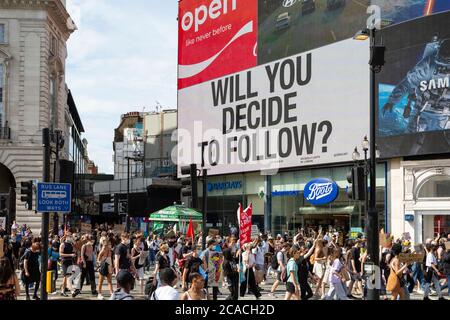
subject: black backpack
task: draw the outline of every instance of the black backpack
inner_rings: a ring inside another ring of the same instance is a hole
[[[153,293],[157,288],[157,284],[154,283],[154,277],[150,277],[147,281],[145,285],[144,292],[148,299],[150,300],[150,298]]]
[[[274,254],[272,257],[271,263],[271,267],[273,270],[277,270],[279,267],[278,259],[277,258],[277,254]]]

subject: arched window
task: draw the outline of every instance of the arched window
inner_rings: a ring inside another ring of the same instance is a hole
[[[450,198],[450,176],[444,175],[434,176],[424,183],[420,189],[418,193],[418,199],[441,198]]]

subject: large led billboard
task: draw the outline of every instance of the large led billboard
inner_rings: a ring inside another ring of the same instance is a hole
[[[378,79],[379,101],[378,133],[381,156],[386,158],[400,156],[407,156],[450,152],[450,12],[445,12],[413,20],[384,29],[382,33],[387,49],[386,64]]]
[[[211,167],[210,174],[216,174],[284,168],[351,161],[353,150],[369,132],[369,43],[352,40],[353,34],[367,26],[369,6],[377,5],[380,13],[383,39],[387,47],[387,60],[386,71],[379,75],[380,104],[398,86],[408,69],[414,67],[419,55],[425,56],[418,47],[404,55],[415,54],[414,58],[396,57],[400,45],[408,46],[408,42],[416,36],[425,39],[414,43],[418,46],[427,46],[433,37],[426,31],[412,31],[403,25],[419,25],[421,20],[434,19],[450,7],[450,1],[430,0],[357,0],[184,0],[180,2],[179,25],[179,47],[178,110],[179,124],[178,161],[181,165],[196,163]],[[403,144],[391,147],[389,141],[405,135],[401,122],[390,114],[385,118],[379,119],[380,150],[384,157],[401,155],[403,151],[393,151]],[[403,41],[397,41],[397,29],[408,35]],[[398,113],[401,101],[396,101],[393,111],[394,115]],[[438,22],[433,29],[449,28]],[[421,148],[418,153],[429,153],[431,149]],[[437,36],[441,42],[447,36],[442,33]]]

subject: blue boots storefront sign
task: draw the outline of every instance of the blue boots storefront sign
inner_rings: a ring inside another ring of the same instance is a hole
[[[337,184],[333,181],[329,179],[321,178],[310,181],[305,187],[304,192],[305,199],[310,203],[314,205],[323,205],[328,204],[335,201],[339,194],[339,188]]]

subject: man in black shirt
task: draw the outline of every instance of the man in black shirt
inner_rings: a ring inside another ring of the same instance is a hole
[[[352,295],[352,290],[355,284],[357,289],[359,286],[361,293],[362,291],[362,280],[361,263],[360,258],[361,244],[361,240],[359,239],[355,241],[355,246],[351,249],[350,253],[351,275],[351,281],[349,285],[348,296],[348,298],[355,299],[357,298]]]
[[[131,243],[130,236],[128,233],[125,232],[121,234],[121,243],[116,247],[115,252],[115,258],[114,263],[116,276],[121,270],[130,271],[135,274],[134,266],[131,262],[130,244]]]

